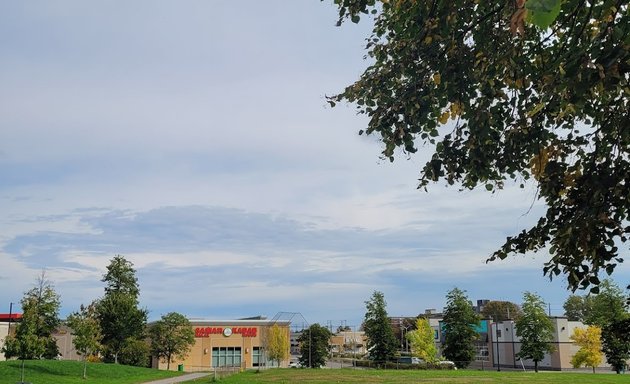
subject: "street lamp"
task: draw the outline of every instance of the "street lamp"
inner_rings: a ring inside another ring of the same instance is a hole
[[[10,309],[9,314],[8,327],[7,332],[9,336],[10,334],[11,327],[12,315],[12,310],[13,304],[14,303],[10,302]]]
[[[406,337],[408,329],[412,328],[412,325],[407,326],[401,325],[401,332],[404,328],[404,332],[405,352],[409,352],[408,341],[407,337]],[[402,345],[401,346],[402,348]]]
[[[494,323],[495,327],[495,331],[494,335],[496,340],[496,346],[497,366],[497,371],[501,371],[500,365],[500,361],[499,342],[499,331],[498,327],[499,325],[498,323]]]

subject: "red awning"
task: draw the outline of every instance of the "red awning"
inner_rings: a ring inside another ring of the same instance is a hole
[[[22,314],[20,313],[4,314],[0,313],[0,321],[9,321],[10,319],[14,321],[22,318]]]

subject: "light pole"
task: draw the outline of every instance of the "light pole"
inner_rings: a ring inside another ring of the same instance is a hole
[[[9,336],[10,334],[11,328],[12,314],[12,310],[13,304],[14,303],[10,302],[10,309],[9,314],[8,327],[7,332]]]
[[[404,332],[405,352],[409,352],[408,341],[407,337],[408,329],[412,328],[412,326],[411,325],[407,326],[402,325],[402,329],[404,329]],[[401,346],[402,348],[402,345]]]
[[[496,348],[497,362],[497,371],[501,371],[500,365],[500,361],[499,342],[499,335],[498,328],[499,324],[498,323],[494,323],[495,327]]]

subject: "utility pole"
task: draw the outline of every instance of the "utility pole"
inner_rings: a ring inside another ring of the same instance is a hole
[[[12,310],[13,304],[14,303],[10,302],[10,308],[9,315],[8,328],[7,333],[8,331],[8,335],[10,335],[11,328],[12,314]]]
[[[497,345],[497,371],[501,372],[500,361],[499,342],[499,335],[498,326],[499,326],[498,322],[496,323],[495,324],[495,333]]]

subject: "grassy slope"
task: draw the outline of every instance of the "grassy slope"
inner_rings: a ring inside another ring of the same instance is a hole
[[[87,380],[82,379],[83,363],[75,361],[60,361],[39,360],[25,362],[25,372],[24,381],[36,384],[72,384],[76,383],[91,384],[122,384],[141,383],[155,379],[177,376],[177,372],[160,371],[152,369],[110,364],[88,363],[87,370]],[[14,384],[20,381],[21,375],[21,361],[5,361],[0,363],[0,384]]]
[[[542,372],[538,373],[528,372],[507,372],[462,370],[454,371],[415,371],[328,369],[317,370],[295,369],[269,369],[259,373],[252,371],[236,374],[219,381],[224,384],[258,384],[279,383],[287,384],[291,383],[310,384],[350,383],[373,384],[445,383],[464,384],[480,383],[487,384],[560,384],[564,383],[569,384],[596,383],[601,384],[628,383],[630,378],[626,375],[555,372]],[[206,378],[196,381],[196,383],[210,383],[211,379]]]

